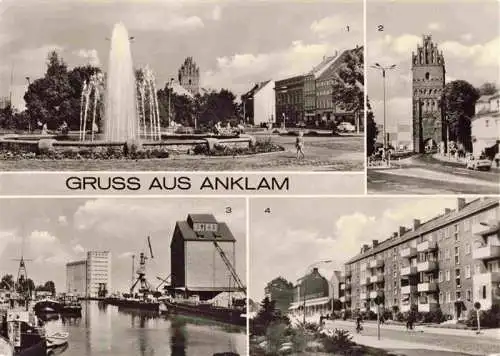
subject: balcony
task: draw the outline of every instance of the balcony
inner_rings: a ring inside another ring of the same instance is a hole
[[[403,258],[409,258],[417,255],[417,249],[414,247],[407,247],[409,248],[405,248],[401,250],[400,251],[400,256]]]
[[[438,307],[438,303],[436,302],[429,302],[424,304],[422,303],[418,303],[418,311],[421,312],[430,312],[436,310]]]
[[[417,289],[418,292],[433,292],[437,291],[437,284],[434,282],[428,282],[424,283],[419,283]]]
[[[376,274],[378,275],[374,275],[370,277],[370,283],[379,283],[384,281],[384,275],[382,274]]]
[[[370,283],[370,278],[361,278],[360,281],[360,285],[363,286],[364,286]]]
[[[400,275],[403,276],[407,276],[417,274],[417,266],[409,266],[405,267],[402,267],[400,270]]]
[[[376,291],[371,291],[370,294],[370,299],[374,299],[378,296],[383,297],[384,294],[383,290],[378,290]]]
[[[434,241],[425,241],[417,245],[417,252],[425,252],[435,250],[437,249],[437,243]]]
[[[367,300],[368,298],[368,297],[367,293],[360,293],[360,299],[363,300]]]
[[[479,260],[487,260],[496,258],[500,258],[500,246],[488,245],[487,245],[483,247],[478,247],[473,249],[473,258]]]
[[[490,226],[486,225],[487,224],[475,223],[477,224],[473,224],[471,228],[471,231],[473,235],[482,235],[482,234],[490,229]]]
[[[417,286],[415,285],[407,285],[409,286],[405,286],[401,287],[401,294],[412,294],[417,292]]]
[[[384,263],[384,260],[382,259],[376,259],[369,262],[369,267],[370,269],[383,267]]]
[[[424,261],[426,262],[421,262],[417,264],[417,271],[420,272],[427,272],[431,271],[436,270],[438,265],[436,261]]]

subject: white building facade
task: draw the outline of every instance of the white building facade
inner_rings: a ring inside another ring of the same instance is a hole
[[[111,253],[108,251],[89,251],[87,254],[87,296],[93,298],[98,297],[100,291],[105,290],[109,292],[111,289]]]
[[[500,92],[498,92],[493,95],[483,96],[477,101],[475,111],[476,113],[471,123],[471,132],[473,147],[473,153],[475,156],[479,155],[484,151],[491,149],[500,142]]]
[[[271,80],[261,85],[254,93],[254,125],[260,126],[262,123],[266,123],[270,122],[273,123],[276,121],[275,90],[275,82]]]

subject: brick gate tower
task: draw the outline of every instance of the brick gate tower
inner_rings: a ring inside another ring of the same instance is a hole
[[[187,90],[192,94],[195,95],[199,93],[199,86],[200,76],[199,69],[192,57],[187,57],[178,72],[178,78],[179,84]]]
[[[417,52],[412,52],[412,56],[413,128],[413,146],[415,152],[422,153],[426,151],[426,147],[440,147],[441,143],[446,141],[445,132],[444,117],[440,98],[443,92],[445,84],[445,66],[442,52],[439,52],[437,45],[433,43],[430,35],[423,35],[423,45],[417,47]]]

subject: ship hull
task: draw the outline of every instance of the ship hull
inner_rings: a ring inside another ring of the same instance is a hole
[[[185,303],[174,303],[165,301],[168,313],[177,313],[201,317],[229,324],[241,326],[246,326],[246,318],[241,315],[245,312],[237,309],[214,307],[206,305],[193,305]]]

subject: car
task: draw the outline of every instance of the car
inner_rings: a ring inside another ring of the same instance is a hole
[[[467,169],[478,170],[482,170],[489,171],[491,168],[492,163],[489,159],[479,158],[478,157],[470,156],[467,161],[466,166]]]
[[[351,133],[355,131],[355,126],[348,122],[342,122],[337,126],[337,130],[341,132],[351,132]]]

